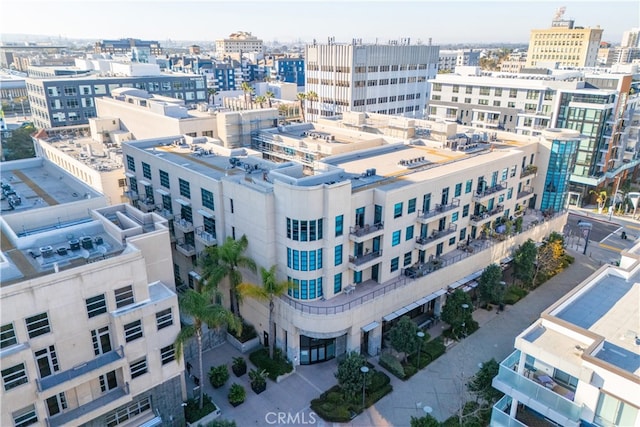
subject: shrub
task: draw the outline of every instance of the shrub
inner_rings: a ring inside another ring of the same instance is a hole
[[[232,368],[232,370],[237,377],[239,377],[245,374],[247,370],[247,366],[244,357],[238,356],[240,357],[233,357]]]
[[[384,368],[397,377],[401,379],[405,379],[405,372],[403,367],[400,361],[395,358],[394,356],[389,353],[382,353],[379,360],[379,364]]]
[[[369,387],[372,390],[377,390],[381,389],[385,386],[390,383],[390,379],[387,375],[382,372],[376,371],[375,370],[372,376],[371,374],[371,381]]]
[[[292,364],[285,359],[280,349],[275,350],[273,359],[269,358],[269,353],[267,349],[261,348],[250,354],[249,358],[253,364],[257,366],[261,370],[266,370],[268,373],[268,377],[274,381],[276,380],[278,376],[291,372],[293,368]]]
[[[207,424],[206,427],[237,427],[237,426],[236,422],[232,420],[216,419]]]
[[[238,341],[244,343],[258,336],[253,325],[246,323],[243,320],[241,334],[237,334],[237,332],[229,331]]]
[[[527,295],[527,291],[525,289],[515,286],[511,286],[506,289],[504,300],[504,303],[512,305]]]
[[[217,409],[216,405],[212,401],[210,396],[205,393],[203,396],[203,407],[204,408],[200,409],[198,400],[192,399],[187,400],[187,405],[185,408],[185,417],[187,422],[192,423],[202,418]]]
[[[405,376],[403,379],[407,380],[408,379],[416,373],[417,373],[417,369],[415,366],[415,364],[408,364],[403,366],[404,370]]]
[[[210,368],[208,375],[211,385],[215,388],[219,388],[223,386],[229,378],[229,373],[228,369],[226,365],[221,365]]]
[[[431,358],[431,362],[436,359],[445,353],[446,349],[442,337],[438,337],[428,342],[427,342],[422,350],[423,353],[427,353]]]
[[[250,383],[253,391],[259,394],[266,389],[266,383],[267,373],[265,370],[261,370],[251,369],[249,372]]]
[[[243,386],[235,382],[230,388],[228,395],[228,400],[231,405],[236,406],[244,402],[246,398],[246,392]]]

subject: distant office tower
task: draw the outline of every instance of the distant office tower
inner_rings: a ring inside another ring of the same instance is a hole
[[[531,68],[539,67],[547,63],[556,63],[561,66],[572,67],[596,67],[599,46],[602,37],[603,29],[597,28],[574,27],[574,20],[561,19],[565,8],[561,8],[556,13],[551,28],[531,30],[526,67]]]
[[[461,49],[457,50],[440,50],[439,55],[438,71],[453,71],[458,66],[477,66],[479,62],[480,51],[471,49]]]
[[[249,32],[240,32],[230,34],[228,38],[220,39],[216,40],[216,55],[220,57],[226,55],[237,54],[251,52],[263,52],[263,41],[254,36]]]
[[[640,28],[633,28],[624,32],[622,38],[621,44],[620,48],[629,48],[640,47]]]
[[[111,40],[102,40],[95,43],[94,48],[95,53],[126,54],[134,48],[148,48],[153,55],[162,55],[162,49],[158,41],[144,40],[129,38],[125,39]]]
[[[322,116],[329,117],[348,111],[372,112],[413,117],[422,117],[429,97],[429,87],[428,80],[437,74],[439,47],[427,45],[409,45],[409,39],[404,39],[402,43],[393,43],[384,45],[372,44],[363,44],[356,39],[350,44],[337,44],[331,38],[328,44],[308,44],[305,49],[306,71],[306,91],[318,94],[318,100],[309,100],[307,119],[312,121]]]

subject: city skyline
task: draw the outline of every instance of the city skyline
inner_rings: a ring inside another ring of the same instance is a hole
[[[372,43],[409,38],[412,44],[427,43],[430,38],[433,44],[476,43],[528,43],[530,29],[549,28],[555,12],[561,6],[566,6],[565,19],[575,19],[576,26],[593,27],[599,26],[604,29],[603,41],[619,44],[624,31],[638,26],[640,3],[632,1],[615,1],[606,3],[606,15],[602,9],[603,3],[598,1],[504,1],[482,2],[456,1],[407,1],[401,2],[377,1],[323,2],[312,0],[294,2],[284,1],[244,2],[218,1],[193,1],[189,2],[159,1],[108,2],[104,0],[72,1],[4,0],[3,5],[3,34],[47,35],[53,37],[89,39],[138,38],[142,39],[212,41],[238,31],[247,31],[266,41],[292,42],[297,41],[311,42],[314,38],[320,43],[326,42],[328,37],[334,37],[336,42],[348,42],[355,38]],[[39,12],[25,20],[5,18],[18,15],[28,6],[36,7]],[[190,25],[194,18],[204,19],[204,24]],[[384,21],[383,25],[376,24],[377,20]]]

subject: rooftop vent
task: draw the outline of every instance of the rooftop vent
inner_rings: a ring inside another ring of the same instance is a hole
[[[57,250],[57,254],[62,256],[67,255],[67,248],[65,247],[59,247]]]
[[[87,236],[88,237],[82,237],[81,242],[82,248],[87,249],[92,249],[93,247],[93,242],[92,238]]]
[[[73,251],[76,250],[80,250],[80,243],[78,239],[71,239],[73,240],[69,240],[70,249]]]
[[[43,247],[40,247],[40,251],[43,257],[44,258],[48,258],[54,255],[54,251],[52,247],[53,246],[47,246]]]

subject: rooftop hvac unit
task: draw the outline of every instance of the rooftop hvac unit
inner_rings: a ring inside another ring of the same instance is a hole
[[[44,247],[40,247],[40,251],[43,258],[48,258],[54,255],[54,251],[52,247],[53,246],[46,246]]]
[[[67,248],[65,247],[59,247],[57,250],[58,255],[65,256],[63,255],[67,255]]]
[[[87,236],[88,237],[82,237],[81,242],[81,244],[82,248],[87,249],[92,249],[93,247],[93,242],[92,238]]]
[[[69,241],[70,248],[73,252],[73,250],[79,250],[80,248],[80,241],[77,239],[72,239],[70,240]]]

